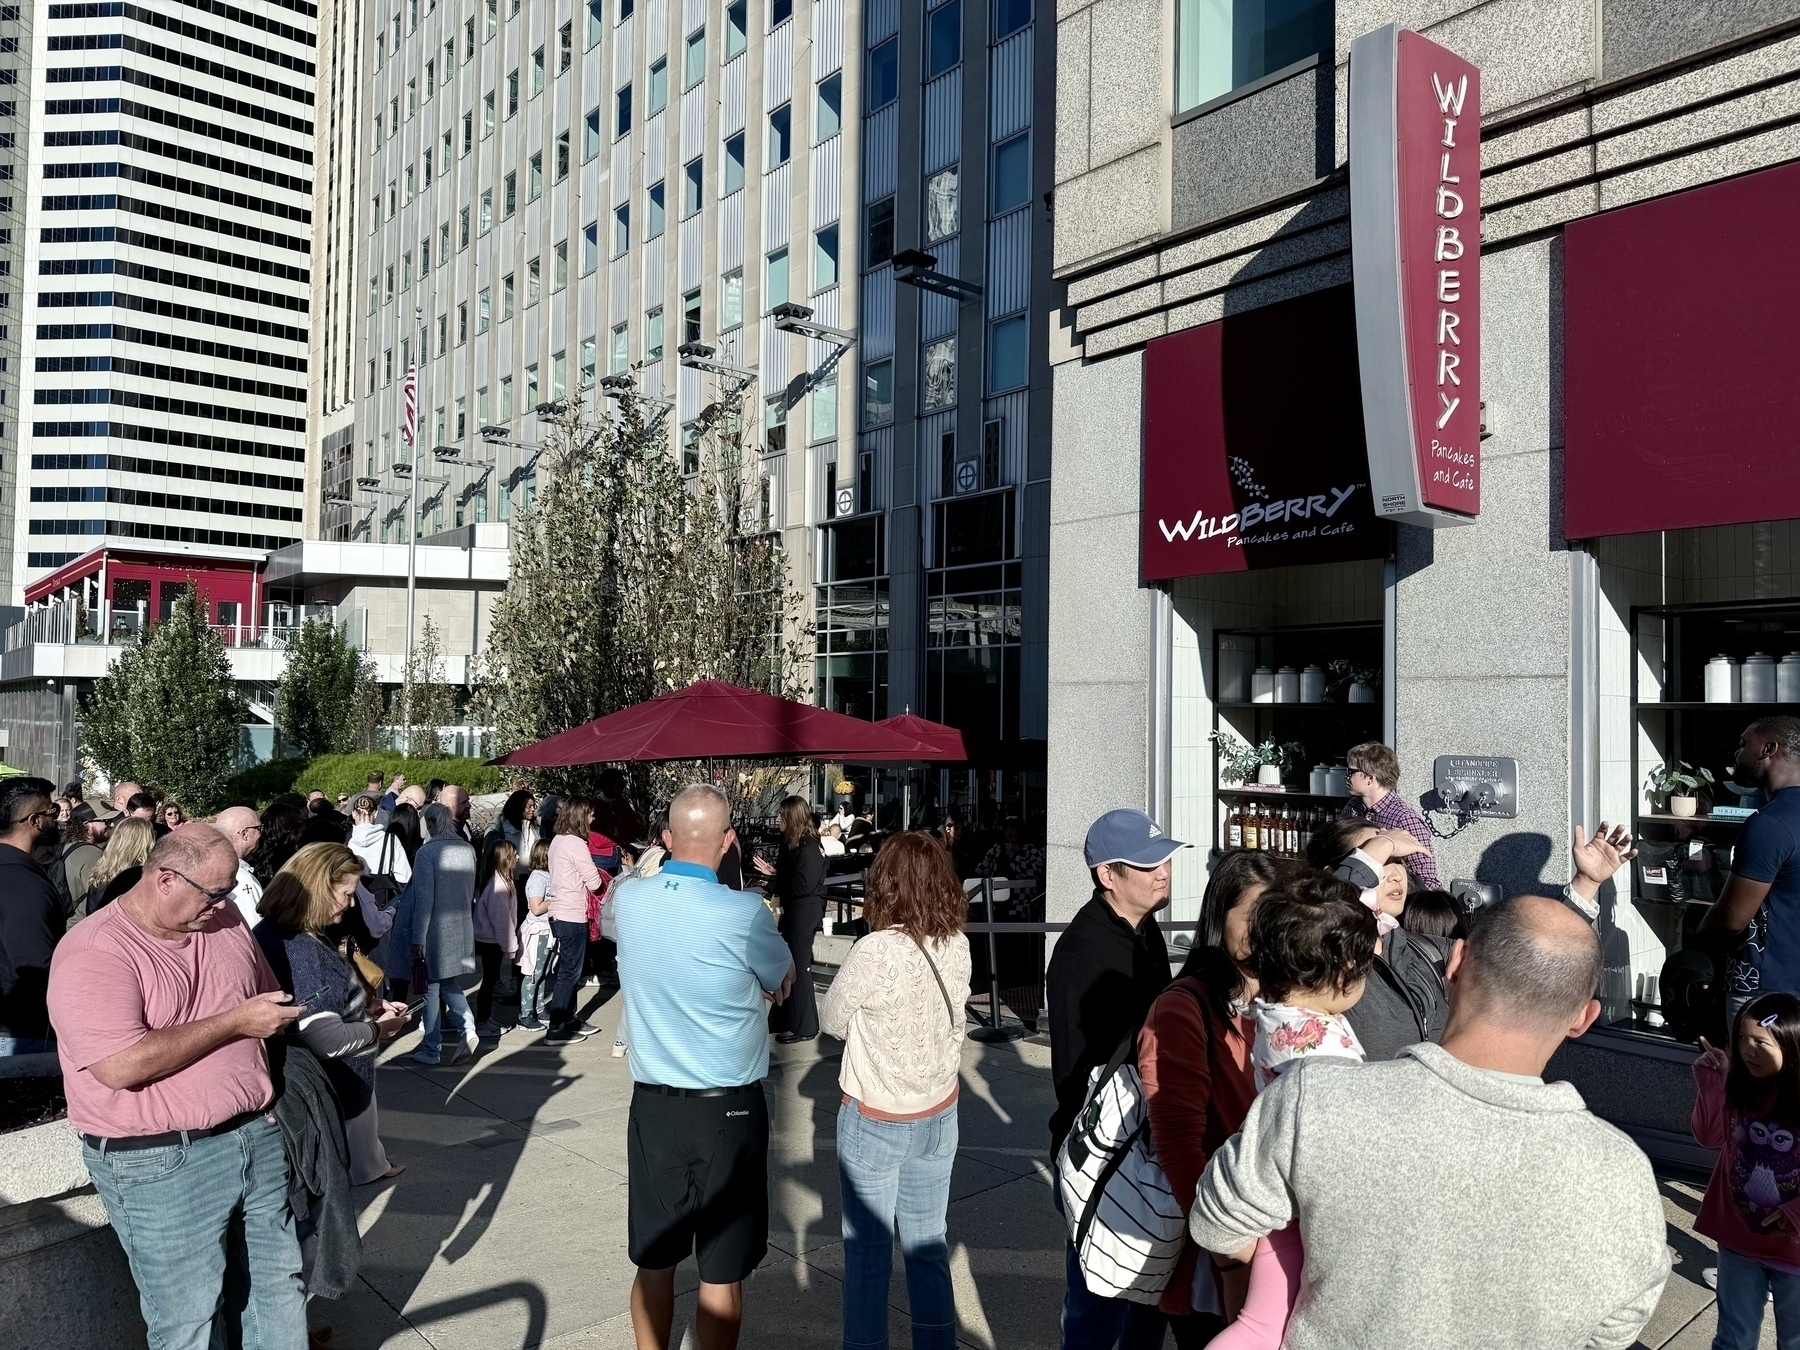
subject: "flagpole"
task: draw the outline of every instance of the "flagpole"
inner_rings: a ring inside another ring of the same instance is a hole
[[[413,724],[414,674],[412,663],[413,656],[416,579],[416,543],[418,528],[418,505],[419,479],[416,446],[418,407],[418,380],[416,364],[409,364],[405,380],[402,437],[408,449],[411,484],[407,524],[408,545],[406,608],[405,665],[403,672],[403,696],[406,739],[403,754],[411,759],[410,735]]]

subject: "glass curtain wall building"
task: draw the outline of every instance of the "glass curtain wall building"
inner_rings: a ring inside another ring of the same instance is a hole
[[[231,4],[89,0],[35,6],[29,81],[13,86],[29,112],[31,154],[11,204],[23,232],[22,295],[0,314],[0,327],[17,323],[21,447],[4,465],[18,477],[12,546],[13,590],[97,546],[145,540],[255,556],[301,538],[306,451],[314,157],[315,6],[308,0],[239,0]]]

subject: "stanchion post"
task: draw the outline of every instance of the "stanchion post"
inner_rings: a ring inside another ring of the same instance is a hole
[[[993,909],[994,878],[985,876],[982,880],[982,892],[985,917],[989,975],[990,1019],[988,1024],[979,1026],[969,1033],[971,1038],[984,1043],[1006,1043],[1020,1038],[1025,1034],[1022,1027],[1003,1026],[1001,1017],[997,962],[997,939],[993,927],[994,922]]]

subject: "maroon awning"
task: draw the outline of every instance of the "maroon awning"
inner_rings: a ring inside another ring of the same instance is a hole
[[[824,709],[717,681],[702,681],[571,729],[492,760],[492,764],[521,767],[562,767],[593,764],[716,758],[755,758],[928,759],[928,746],[889,728]]]
[[[1796,220],[1800,220],[1800,164],[1791,164],[1570,223],[1564,241],[1565,536],[1570,539],[1800,517],[1800,434],[1795,430],[1794,398],[1800,355],[1794,317],[1800,310],[1800,252],[1794,246]]]

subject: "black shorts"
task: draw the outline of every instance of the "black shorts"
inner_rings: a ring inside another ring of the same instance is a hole
[[[768,1114],[760,1083],[725,1096],[674,1097],[638,1086],[633,1093],[628,1126],[629,1256],[636,1267],[657,1270],[675,1267],[691,1253],[697,1253],[700,1280],[709,1284],[735,1284],[758,1267],[768,1247]]]

